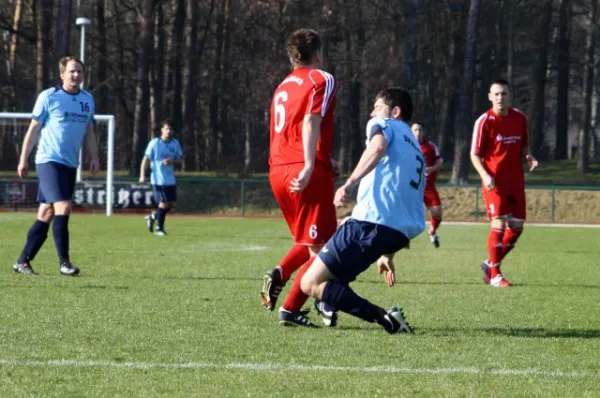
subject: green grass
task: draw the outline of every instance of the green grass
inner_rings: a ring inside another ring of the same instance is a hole
[[[496,397],[567,396],[580,397],[600,395],[600,310],[597,302],[600,289],[600,229],[528,227],[518,245],[502,267],[508,279],[516,285],[510,289],[493,289],[483,284],[478,265],[485,256],[488,226],[444,226],[440,229],[441,249],[432,248],[426,236],[421,236],[397,256],[399,285],[388,290],[372,268],[353,285],[358,293],[383,306],[401,305],[416,334],[388,336],[378,326],[341,314],[338,329],[301,329],[280,327],[275,315],[260,306],[258,297],[263,273],[283,256],[292,242],[282,220],[181,218],[172,217],[167,221],[168,238],[149,235],[140,216],[111,217],[75,215],[70,223],[72,258],[83,270],[79,278],[60,277],[51,236],[34,263],[39,277],[12,276],[9,268],[21,248],[33,214],[1,213],[0,254],[5,266],[0,278],[0,396],[90,397],[101,396],[304,396],[308,397],[389,396],[492,396]],[[74,360],[73,367],[53,363],[49,360]],[[189,368],[166,366],[193,362]]]

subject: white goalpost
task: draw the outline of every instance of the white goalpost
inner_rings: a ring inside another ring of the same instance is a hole
[[[0,158],[5,154],[10,154],[9,158],[2,162],[3,167],[0,170],[9,171],[7,170],[15,171],[15,177],[18,160],[18,151],[20,154],[20,148],[31,119],[31,113],[0,112]],[[98,140],[100,155],[104,152],[107,159],[103,168],[106,173],[105,208],[106,215],[110,217],[113,213],[114,199],[114,160],[115,138],[115,119],[114,115],[95,115],[96,125],[95,130]],[[78,183],[85,182],[81,180],[81,169],[83,165],[81,163],[78,172]],[[35,147],[30,156],[31,163],[35,154]],[[6,164],[11,163],[8,170]]]

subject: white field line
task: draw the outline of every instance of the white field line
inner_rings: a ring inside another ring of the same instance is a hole
[[[235,363],[221,364],[206,362],[169,363],[141,362],[118,362],[102,360],[90,360],[86,361],[72,360],[50,360],[44,361],[34,360],[0,359],[0,366],[15,367],[78,367],[83,368],[88,367],[111,368],[142,369],[222,369],[230,370],[265,371],[336,372],[375,373],[418,374],[430,374],[434,375],[447,374],[464,374],[510,376],[531,376],[557,378],[600,378],[599,372],[527,369],[484,369],[464,367],[448,368],[413,368],[386,366],[370,367],[287,364],[263,363]]]

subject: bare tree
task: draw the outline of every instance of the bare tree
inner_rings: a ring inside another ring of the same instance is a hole
[[[72,0],[58,0],[58,5],[56,17],[56,36],[54,49],[55,51],[55,59],[57,60],[65,56],[69,55],[69,48],[70,34],[72,22]]]
[[[591,0],[589,4],[590,6],[588,17],[586,45],[586,51],[584,69],[583,114],[579,139],[578,152],[579,156],[578,163],[578,169],[580,173],[584,174],[589,171],[589,156],[590,142],[591,124],[592,104],[594,81],[595,57],[596,34],[597,30],[597,19],[598,4],[597,0]]]
[[[532,99],[530,129],[530,149],[534,156],[539,158],[542,157],[542,148],[544,144],[544,130],[546,91],[546,75],[548,64],[549,31],[548,27],[551,23],[552,11],[552,0],[546,0],[538,3],[540,16],[537,21],[536,32],[536,41],[538,45],[536,60],[533,67],[532,80]]]
[[[558,34],[558,43],[557,67],[558,71],[557,84],[556,126],[556,135],[554,153],[554,159],[558,160],[567,159],[568,155],[569,106],[570,63],[570,43],[571,27],[572,23],[571,18],[571,0],[561,0],[559,9]]]
[[[468,183],[469,157],[469,146],[471,134],[472,109],[473,95],[472,88],[473,84],[475,61],[475,50],[476,32],[479,8],[479,0],[470,0],[466,32],[465,52],[464,63],[464,70],[461,79],[459,94],[458,114],[455,123],[455,141],[454,162],[452,172],[451,183],[456,184],[463,184]]]
[[[140,18],[140,39],[141,51],[138,64],[137,73],[137,81],[133,131],[131,156],[130,160],[129,171],[129,176],[135,176],[139,174],[139,167],[141,155],[142,155],[144,142],[142,138],[147,136],[148,130],[149,100],[149,70],[152,47],[153,47],[153,0],[143,0]]]
[[[37,32],[36,55],[36,86],[37,92],[40,92],[49,85],[50,45],[52,10],[53,0],[38,0],[36,7]]]
[[[173,97],[172,106],[170,112],[170,117],[172,118],[175,130],[178,131],[181,125],[182,109],[182,78],[183,56],[183,36],[185,21],[185,0],[175,0],[175,15],[172,28],[172,36],[171,65],[171,72],[173,76],[172,99]]]

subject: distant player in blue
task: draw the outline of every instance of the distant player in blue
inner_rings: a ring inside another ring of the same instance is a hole
[[[387,311],[371,303],[354,292],[349,285],[375,261],[389,288],[395,284],[395,267],[393,261],[394,254],[408,245],[410,240],[419,235],[425,228],[423,202],[425,180],[424,176],[425,162],[419,144],[407,123],[411,118],[413,109],[412,100],[408,92],[400,88],[389,88],[378,93],[372,114],[366,130],[367,147],[354,170],[344,185],[337,190],[334,200],[337,207],[346,204],[355,185],[360,182],[357,199],[351,218],[340,227],[320,252],[302,279],[301,286],[304,293],[317,299],[316,309],[325,317],[337,309],[360,318],[368,322],[376,322],[389,333],[413,332],[406,322],[401,308],[393,307]]]
[[[68,224],[75,184],[76,172],[79,162],[79,155],[85,138],[90,156],[90,172],[95,175],[99,169],[98,147],[93,129],[95,108],[95,101],[91,94],[80,88],[84,75],[84,64],[76,57],[64,57],[58,62],[62,84],[56,87],[48,89],[40,93],[35,104],[30,125],[24,139],[18,167],[18,176],[25,178],[28,172],[28,156],[37,143],[37,150],[35,159],[37,175],[39,183],[37,200],[40,204],[36,220],[29,230],[24,248],[17,262],[13,266],[13,272],[29,275],[37,275],[30,264],[46,240],[50,224],[53,219],[53,232],[55,244],[59,259],[59,274],[73,276],[79,274],[80,270],[71,263],[69,255],[69,235]]]
[[[183,154],[181,146],[178,140],[173,137],[174,131],[171,120],[167,119],[161,124],[161,136],[153,139],[149,143],[146,149],[140,168],[140,183],[145,183],[146,166],[150,163],[151,167],[151,183],[153,187],[154,200],[158,205],[157,210],[149,216],[145,217],[147,224],[148,230],[158,236],[166,236],[164,226],[166,215],[171,209],[175,208],[177,199],[176,180],[174,171],[176,165],[181,165]],[[156,222],[156,231],[154,231],[154,223]]]

